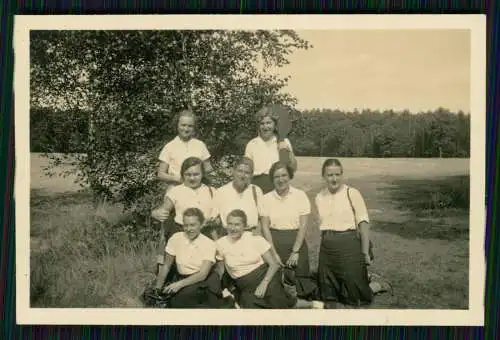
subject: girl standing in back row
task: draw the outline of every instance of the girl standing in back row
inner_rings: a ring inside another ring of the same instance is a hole
[[[269,175],[269,170],[274,163],[280,160],[279,155],[279,149],[285,149],[289,151],[289,162],[294,172],[297,168],[297,162],[294,155],[292,145],[286,137],[283,142],[278,142],[277,133],[278,116],[272,110],[270,106],[258,111],[256,115],[256,121],[258,125],[258,136],[248,142],[245,151],[245,156],[251,159],[254,163],[254,173],[252,183],[260,187],[265,195],[274,189],[273,183]]]
[[[185,159],[189,157],[197,157],[203,161],[204,170],[207,174],[211,173],[213,169],[210,162],[210,154],[204,142],[194,137],[196,124],[196,115],[190,110],[183,110],[178,115],[177,120],[176,118],[178,135],[164,146],[160,153],[159,158],[160,163],[158,168],[157,175],[158,179],[164,182],[168,185],[168,189],[183,182],[181,174],[181,166]]]

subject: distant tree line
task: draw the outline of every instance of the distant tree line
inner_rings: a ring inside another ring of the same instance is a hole
[[[381,112],[368,110],[349,112],[334,110],[307,110],[298,115],[294,113],[294,127],[289,137],[293,143],[296,154],[302,156],[374,157],[470,157],[470,116],[460,112],[456,113],[440,108],[434,111],[412,114],[407,111],[400,112],[390,111]],[[81,149],[88,137],[89,121],[89,112],[74,110],[64,112],[46,108],[31,108],[31,152],[83,153],[87,151]],[[253,137],[253,133],[242,133],[237,143],[241,152],[248,139]],[[133,143],[133,139],[123,143]],[[173,126],[171,133],[175,133]]]
[[[454,113],[440,107],[438,110],[413,114],[408,111],[396,112],[391,110],[382,112],[369,110],[346,112],[335,110],[311,110],[303,111],[300,118],[295,123],[290,138],[293,142],[297,155],[322,156],[358,157],[470,157],[470,116],[460,112]]]

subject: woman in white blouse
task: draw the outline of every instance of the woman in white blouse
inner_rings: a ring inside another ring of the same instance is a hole
[[[258,233],[260,229],[260,217],[262,209],[263,193],[261,188],[251,183],[254,167],[253,161],[247,157],[241,157],[234,163],[233,170],[233,180],[217,189],[215,197],[215,206],[218,212],[223,227],[227,227],[227,217],[230,212],[236,209],[244,211],[247,217],[247,228]]]
[[[295,172],[297,166],[297,162],[294,155],[292,145],[286,137],[283,142],[278,143],[277,134],[277,126],[278,118],[269,105],[258,111],[256,115],[256,120],[258,127],[258,136],[247,143],[245,151],[245,156],[253,160],[254,164],[254,174],[252,182],[260,187],[265,194],[273,190],[273,183],[269,176],[269,172],[271,165],[279,160],[279,149],[285,149],[289,150],[290,163]]]
[[[272,246],[273,252],[282,265],[294,269],[295,281],[297,288],[297,297],[306,300],[314,300],[317,295],[317,283],[311,276],[309,264],[309,257],[308,248],[305,239],[308,217],[311,209],[309,200],[305,192],[290,185],[291,180],[294,174],[293,170],[289,165],[277,162],[271,166],[270,173],[275,189],[264,196],[262,223],[262,234]]]
[[[199,158],[203,161],[205,170],[208,173],[212,171],[212,167],[210,161],[210,154],[204,142],[195,137],[196,115],[190,110],[183,110],[177,115],[176,124],[178,133],[176,137],[167,143],[162,149],[159,156],[160,162],[157,173],[158,179],[168,184],[168,188],[184,183],[180,172],[184,160],[189,157],[195,157]]]
[[[174,220],[170,223],[163,224],[163,229],[160,234],[160,245],[159,251],[161,252],[157,259],[159,265],[163,264],[163,250],[168,239],[175,233],[183,230],[183,212],[189,208],[197,208],[201,210],[206,219],[212,219],[215,211],[214,206],[215,188],[206,185],[202,183],[205,176],[204,168],[201,159],[194,157],[190,157],[183,161],[180,171],[180,175],[184,183],[167,190],[163,204],[152,212],[152,216],[156,219],[163,222],[168,219],[171,214],[175,214]],[[206,233],[204,228],[202,232]]]
[[[271,308],[278,309],[293,308],[296,303],[296,298],[286,293],[281,280],[280,267],[273,255],[270,244],[262,237],[253,235],[251,232],[245,231],[247,222],[246,214],[241,210],[234,210],[227,215],[227,235],[216,240],[217,258],[219,267],[218,272],[223,272],[225,268],[230,277],[234,280],[236,287],[236,298],[238,305],[242,308]]]
[[[373,259],[370,248],[369,219],[365,203],[361,194],[357,189],[347,186],[342,182],[343,168],[340,162],[336,159],[327,159],[322,166],[322,175],[326,185],[317,195],[315,200],[319,215],[321,236],[321,241],[319,257],[318,275],[321,297],[326,304],[327,308],[333,308],[339,302],[343,304],[356,306],[369,305],[373,299],[373,294],[383,292],[391,289],[390,284],[386,282],[370,282],[368,275],[367,266],[371,264]]]
[[[219,277],[213,269],[216,252],[215,242],[201,233],[201,227],[204,221],[203,212],[197,208],[188,208],[182,213],[183,223],[183,230],[172,235],[165,248],[165,262],[158,274],[155,288],[162,291],[170,296],[168,303],[168,308],[221,308],[225,305],[222,295],[221,285]],[[176,270],[173,279],[165,282],[170,270],[175,265]]]

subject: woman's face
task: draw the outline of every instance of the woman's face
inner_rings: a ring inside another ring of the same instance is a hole
[[[226,229],[228,234],[228,237],[232,239],[232,240],[236,240],[240,239],[245,229],[243,218],[229,215],[227,218],[227,225]]]
[[[201,185],[202,175],[201,164],[199,164],[191,167],[186,170],[183,175],[184,184],[189,187],[192,188],[197,188]]]
[[[233,180],[236,186],[240,188],[245,188],[250,184],[252,176],[253,175],[252,170],[250,166],[246,164],[239,164],[233,171]]]
[[[283,168],[279,168],[274,172],[273,179],[273,183],[275,188],[277,192],[283,192],[289,189],[290,182],[290,178],[287,169]]]
[[[331,191],[335,191],[339,189],[339,188],[342,183],[343,171],[341,167],[336,165],[326,166],[323,176],[323,177],[329,190]]]
[[[183,219],[183,229],[185,233],[189,240],[193,240],[197,238],[199,235],[201,231],[201,224],[198,217],[196,216],[184,216]]]
[[[187,140],[191,138],[193,136],[194,132],[194,118],[191,116],[182,116],[179,118],[178,127],[178,134],[181,139]]]
[[[267,140],[273,136],[276,127],[274,122],[272,118],[268,116],[265,116],[261,121],[259,127],[259,132],[261,137],[265,140]]]

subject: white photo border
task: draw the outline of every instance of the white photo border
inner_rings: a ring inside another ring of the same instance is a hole
[[[485,220],[486,90],[486,15],[386,15],[41,15],[16,15],[14,20],[14,38],[15,66],[14,71],[16,157],[14,197],[16,204],[16,319],[18,324],[89,325],[386,325],[429,326],[484,326],[485,248]],[[111,309],[31,308],[29,300],[30,292],[29,274],[30,242],[30,191],[29,72],[30,68],[29,59],[30,30],[90,30],[223,29],[234,29],[355,30],[471,30],[470,98],[471,108],[470,200],[469,277],[469,310],[394,310],[387,309],[347,310],[197,310]]]

